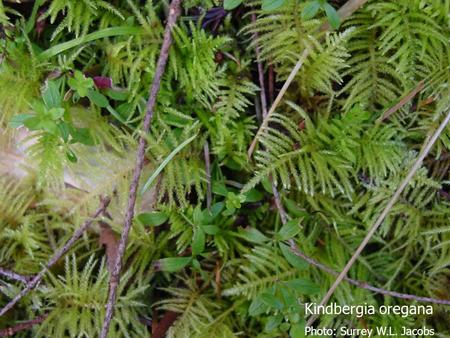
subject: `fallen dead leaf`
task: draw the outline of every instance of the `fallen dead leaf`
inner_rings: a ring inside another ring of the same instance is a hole
[[[116,234],[107,223],[100,221],[100,227],[99,244],[106,247],[106,256],[108,270],[111,274],[117,255],[119,240]]]

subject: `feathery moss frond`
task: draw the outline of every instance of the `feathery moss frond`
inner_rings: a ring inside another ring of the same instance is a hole
[[[189,26],[189,36],[186,28],[179,27],[175,29],[174,36],[174,45],[170,53],[169,63],[172,64],[167,74],[180,84],[185,93],[187,101],[197,100],[208,107],[217,94],[219,87],[218,79],[222,77],[220,69],[215,61],[215,53],[219,47],[221,47],[229,41],[229,37],[214,37],[192,23]]]
[[[92,255],[80,271],[74,254],[71,259],[67,258],[65,262],[65,273],[62,277],[50,274],[48,280],[50,284],[46,294],[50,302],[48,306],[49,314],[46,320],[39,327],[36,333],[38,337],[58,336],[81,337],[92,337],[98,335],[104,315],[104,304],[107,297],[107,289],[108,274],[104,262],[98,264]],[[147,286],[133,283],[136,288],[128,289],[126,285],[132,275],[128,274],[122,278],[118,293],[118,299],[117,316],[114,320],[112,330],[115,334],[130,338],[136,335],[141,335],[147,332],[143,324],[133,322],[143,305],[140,299]],[[133,328],[128,327],[132,321]]]
[[[281,184],[286,189],[292,189],[292,180],[297,189],[311,195],[318,191],[333,195],[342,194],[350,198],[354,189],[352,182],[356,178],[358,169],[384,175],[399,165],[402,158],[402,146],[395,130],[385,126],[379,126],[373,127],[367,120],[367,114],[355,109],[341,117],[337,117],[327,121],[323,119],[319,120],[316,125],[302,113],[306,119],[305,129],[299,130],[298,126],[291,118],[278,114],[274,114],[270,121],[275,125],[267,127],[261,139],[264,149],[258,151],[255,157],[258,169],[253,179],[245,186],[244,191],[249,189],[271,174],[276,184]],[[301,113],[301,108],[290,105]],[[370,132],[365,132],[370,128],[375,128]],[[379,151],[383,153],[374,153]]]
[[[55,22],[58,16],[62,13],[65,15],[64,19],[59,23],[52,36],[52,41],[58,34],[58,33],[66,29],[70,32],[74,32],[76,37],[78,37],[87,33],[93,21],[99,19],[104,20],[105,14],[111,13],[122,20],[124,20],[122,13],[109,3],[102,0],[85,0],[81,1],[73,0],[53,0],[50,5],[47,11],[41,18],[50,17],[51,24]]]

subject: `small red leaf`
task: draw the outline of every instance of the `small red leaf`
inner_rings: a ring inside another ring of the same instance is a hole
[[[113,84],[112,79],[108,77],[102,76],[94,76],[93,79],[96,87],[100,89],[108,89],[112,88]]]
[[[41,17],[45,14],[46,10],[45,8],[40,8],[38,12],[38,14],[35,25],[35,29],[38,37],[39,39],[46,26],[46,20]]]

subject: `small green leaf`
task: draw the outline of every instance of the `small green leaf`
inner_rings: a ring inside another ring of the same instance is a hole
[[[265,303],[270,307],[275,309],[280,310],[284,308],[284,306],[283,302],[274,295],[273,295],[269,293],[264,293],[260,296],[264,303]]]
[[[196,224],[202,224],[204,219],[202,210],[201,209],[199,205],[198,204],[194,210],[193,215],[193,222]]]
[[[44,116],[47,114],[47,110],[50,108],[47,108],[42,100],[36,100],[32,102],[31,106],[32,110],[36,113],[36,116]]]
[[[47,81],[46,86],[43,91],[42,93],[42,97],[45,105],[47,109],[55,108],[60,107],[61,103],[61,96],[59,90],[59,86],[57,82],[55,81]]]
[[[284,302],[286,308],[295,307],[297,307],[298,303],[298,298],[296,292],[293,290],[288,288],[280,287],[279,290],[283,298],[283,302]]]
[[[205,233],[211,235],[215,235],[220,232],[220,228],[218,226],[214,225],[203,225],[201,226]]]
[[[76,129],[74,127],[71,133],[72,137],[73,137],[75,142],[77,142],[90,146],[94,145],[94,140],[93,140],[90,132],[89,129],[85,128],[80,128]]]
[[[288,287],[293,289],[297,291],[298,293],[306,295],[311,295],[316,294],[320,292],[320,287],[312,281],[305,279],[300,278],[292,280],[291,280],[284,282]]]
[[[206,224],[207,224],[213,221],[222,211],[225,205],[225,203],[223,202],[220,202],[213,204],[210,209],[211,210],[205,209],[203,212],[203,223]]]
[[[57,120],[63,117],[65,112],[64,108],[57,107],[53,107],[55,108],[52,108],[47,111],[47,115],[53,120]]]
[[[155,212],[143,213],[142,213],[137,216],[137,220],[144,225],[153,226],[159,226],[166,222],[168,220],[168,216],[164,212],[160,212],[154,211]]]
[[[241,202],[242,204],[245,200],[245,196],[240,194],[236,194],[232,192],[228,192],[226,197],[225,204],[226,208],[229,210],[240,209],[241,207]]]
[[[288,222],[282,226],[282,227],[278,232],[276,236],[278,240],[283,240],[281,241],[287,240],[292,238],[299,233],[301,229],[300,222],[298,219],[293,219]]]
[[[239,230],[238,236],[250,242],[256,243],[260,244],[268,241],[270,239],[267,237],[258,230],[255,228],[247,228],[240,231]]]
[[[227,217],[229,216],[233,216],[236,212],[236,208],[230,207],[232,208],[227,208],[223,213],[223,215]]]
[[[270,181],[266,176],[261,182],[264,189],[266,191],[271,194],[273,194],[273,192],[272,185]]]
[[[69,149],[68,149],[66,153],[66,155],[69,161],[75,163],[76,163],[78,159],[77,158],[77,157],[74,152]]]
[[[87,95],[91,102],[97,106],[101,108],[105,108],[105,107],[109,106],[109,104],[108,99],[104,95],[97,91],[92,89],[89,89]]]
[[[128,96],[129,96],[129,92],[124,90],[118,90],[110,89],[106,89],[105,92],[107,96],[114,100],[119,101],[123,101],[127,100]]]
[[[224,0],[224,4],[223,8],[226,10],[231,10],[239,6],[242,2],[242,0]]]
[[[318,0],[314,0],[307,3],[302,12],[302,17],[304,20],[308,20],[314,17],[317,13],[321,6],[320,2]]]
[[[283,319],[283,315],[281,313],[277,313],[279,314],[269,317],[264,328],[265,331],[268,332],[274,331],[281,323]]]
[[[24,122],[29,119],[34,117],[34,115],[30,114],[17,114],[12,117],[9,122],[9,126],[12,128],[17,128],[25,124],[24,123]]]
[[[192,259],[191,257],[172,257],[170,258],[165,258],[161,259],[156,262],[156,266],[158,270],[168,272],[174,272],[178,271],[182,269],[190,263]]]
[[[201,227],[197,227],[194,231],[192,243],[192,252],[193,256],[201,254],[204,251],[205,247],[206,238],[205,233]]]
[[[119,115],[124,118],[128,118],[132,112],[133,105],[131,103],[125,102],[116,107],[116,110]]]
[[[263,0],[262,3],[262,9],[265,11],[271,11],[277,9],[282,6],[285,2],[285,0]]]
[[[225,184],[221,181],[214,181],[212,185],[212,192],[217,195],[224,196],[226,196],[228,193],[228,189],[227,189]]]
[[[323,7],[325,9],[326,15],[331,26],[335,29],[339,28],[340,24],[340,18],[338,14],[334,8],[329,4],[324,2]]]
[[[301,322],[296,324],[292,325],[289,333],[291,338],[304,338],[305,336],[305,323],[303,319]]]
[[[185,146],[194,140],[197,136],[198,135],[193,135],[193,136],[183,142],[174,149],[164,160],[153,173],[144,185],[142,189],[142,193],[144,193],[151,185],[156,178],[177,153],[182,150]]]
[[[197,270],[201,271],[201,265],[199,261],[198,260],[194,258],[192,261],[192,266]]]
[[[39,124],[38,125],[38,129],[41,129],[46,131],[51,134],[55,135],[59,135],[59,130],[58,126],[54,121],[45,119],[41,119]],[[30,119],[26,121],[26,123],[31,120],[32,119]]]
[[[120,27],[109,27],[101,30],[97,30],[92,33],[87,34],[75,39],[63,42],[59,44],[55,45],[44,51],[39,54],[38,57],[40,60],[44,60],[50,58],[63,52],[67,50],[89,42],[93,41],[107,37],[116,36],[120,36],[124,35],[128,36],[133,35],[138,35],[143,31],[142,27],[118,26]]]
[[[265,302],[263,301],[261,297],[258,297],[254,298],[249,307],[248,312],[250,316],[257,316],[266,312],[270,309],[269,308]]]
[[[58,125],[58,126],[60,133],[61,137],[63,138],[64,142],[67,142],[69,138],[70,133],[70,129],[71,129],[68,123],[64,122],[60,122]]]
[[[68,79],[68,83],[71,88],[75,91],[77,92],[80,97],[85,97],[87,96],[90,89],[94,87],[94,82],[92,78],[89,78],[84,75],[81,71],[77,70],[74,72],[74,76]]]
[[[287,198],[283,198],[284,203],[286,207],[290,214],[296,217],[301,218],[299,217],[305,218],[309,216],[309,214],[303,209],[298,206],[298,203],[292,200]]]
[[[108,104],[106,107],[106,108],[111,114],[112,115],[118,120],[124,124],[127,124],[127,120],[126,122],[119,113],[112,107]]]
[[[296,323],[300,322],[301,318],[300,314],[298,313],[290,313],[289,316],[289,321],[292,323]],[[298,303],[298,299],[295,301],[297,302],[297,306],[301,305],[299,304]]]
[[[301,258],[296,255],[291,251],[290,247],[282,243],[279,243],[280,247],[281,250],[283,255],[290,264],[295,267],[299,269],[303,269],[307,268],[308,264]]]
[[[39,117],[35,116],[29,118],[24,121],[24,126],[31,130],[37,130],[41,128],[41,120]]]
[[[234,158],[227,157],[225,161],[225,166],[232,170],[236,171],[241,170],[242,170],[242,165],[233,159]]]
[[[211,213],[212,217],[217,217],[223,209],[224,207],[224,202],[220,202],[213,204],[211,207]]]
[[[283,332],[286,332],[290,327],[290,323],[286,322],[282,322],[279,326],[279,330]]]
[[[244,194],[245,198],[245,202],[249,203],[254,202],[256,202],[262,200],[264,196],[263,195],[261,192],[254,188],[252,189],[251,189],[245,193]]]

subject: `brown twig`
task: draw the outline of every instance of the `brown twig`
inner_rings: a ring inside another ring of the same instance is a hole
[[[391,198],[382,212],[370,228],[367,234],[361,243],[327,292],[319,304],[324,306],[328,301],[342,280],[346,277],[348,272],[354,263],[386,217],[400,196],[403,191],[409,183],[416,172],[420,167],[424,159],[428,154],[436,141],[449,122],[450,120],[450,109],[446,112],[446,116],[440,125],[431,137],[426,140],[422,150],[412,167]],[[307,326],[311,326],[317,318],[317,315],[312,315],[307,323]]]
[[[268,113],[267,110],[267,98],[265,89],[264,72],[262,64],[260,60],[260,48],[258,42],[257,44],[258,35],[256,32],[253,36],[256,42],[255,52],[257,65],[259,85],[260,85],[260,97],[263,120],[265,120]],[[279,212],[282,223],[285,224],[287,221],[288,217],[283,207],[281,200],[280,195],[274,182],[273,181],[272,177],[269,177],[271,184],[275,202],[277,208]],[[273,83],[269,83],[269,95],[272,99],[273,95],[273,90],[274,88]],[[252,21],[256,23],[256,16],[253,12],[252,17]],[[271,70],[272,75],[269,79],[269,81],[273,81],[273,67]]]
[[[157,322],[153,319],[152,328],[152,338],[163,338],[165,337],[168,330],[178,317],[180,314],[172,311],[168,311],[166,312],[165,312],[162,318]]]
[[[33,326],[41,323],[47,318],[48,314],[44,314],[33,319],[22,322],[15,325],[14,326],[3,329],[0,330],[0,337],[8,337],[12,336],[21,331],[29,329]]]
[[[258,77],[260,88],[260,96],[263,119],[265,119],[267,114],[267,101],[265,89],[264,78],[264,72],[262,64],[260,58],[260,48],[258,44],[256,44],[255,52],[256,56],[257,67],[258,73]],[[253,23],[257,22],[256,21],[256,14],[254,13],[253,12],[251,18]],[[258,39],[258,34],[256,31],[253,36],[253,38],[256,42]]]
[[[25,284],[28,283],[31,278],[30,276],[26,276],[22,275],[10,270],[6,269],[0,267],[0,275],[4,276],[12,280],[19,281]]]
[[[204,147],[205,168],[206,172],[207,188],[207,197],[206,195],[207,201],[207,209],[210,210],[212,202],[212,192],[211,179],[210,158],[209,144],[206,140]]]
[[[260,85],[260,94],[261,108],[264,121],[267,115],[267,98],[266,94],[264,76],[264,72],[262,64],[260,60],[260,48],[258,43],[256,42],[255,52],[257,65],[259,85]],[[273,193],[276,206],[279,211],[280,216],[283,224],[287,222],[287,216],[282,205],[280,195],[274,182],[270,175],[269,180],[271,183]],[[269,91],[270,97],[273,97],[273,83],[269,83]],[[253,12],[252,17],[252,21],[256,23],[256,16]],[[258,33],[254,33],[253,38],[257,41],[258,37]],[[272,76],[273,74],[273,67],[271,70]],[[269,80],[273,80],[273,76]]]
[[[87,220],[74,232],[72,236],[64,245],[64,246],[54,253],[43,269],[30,280],[28,282],[25,288],[0,310],[0,316],[2,316],[8,311],[24,296],[31,290],[37,286],[42,279],[46,272],[64,255],[91,225],[96,218],[103,213],[109,204],[111,200],[107,197],[101,199],[100,205],[93,215]]]
[[[273,64],[270,64],[268,67],[268,84],[269,98],[270,102],[273,102],[274,100],[275,86],[275,73]]]
[[[254,150],[261,135],[268,124],[270,117],[273,113],[283,97],[291,83],[302,66],[304,62],[311,52],[311,48],[306,48],[295,65],[282,87],[275,100],[270,108],[266,117],[263,121],[254,138],[248,150],[248,158],[250,158]],[[338,14],[342,21],[347,18],[368,1],[369,0],[350,0],[338,10]]]
[[[272,181],[272,188],[274,196],[275,204],[277,208],[283,225],[284,224],[288,221],[288,216],[282,204],[281,199],[280,193],[278,191],[276,186]]]
[[[144,164],[146,141],[145,136],[140,136],[139,141],[134,172],[132,181],[130,185],[129,195],[123,229],[119,243],[118,251],[113,270],[110,277],[108,301],[106,309],[106,313],[101,332],[100,337],[105,338],[107,337],[111,320],[113,316],[117,290],[120,279],[120,274],[122,266],[122,258],[124,254],[133,218],[138,186]],[[149,130],[162,78],[166,65],[170,47],[172,43],[172,31],[177,19],[181,12],[180,6],[181,0],[173,0],[170,6],[168,18],[165,28],[163,41],[160,52],[147,104],[142,130],[142,135],[148,134]]]
[[[412,89],[409,93],[402,98],[400,100],[397,104],[386,110],[378,120],[378,122],[382,122],[388,118],[402,107],[417,95],[424,87],[424,82],[423,80],[418,83],[416,87]]]
[[[306,48],[303,52],[298,62],[297,62],[277,96],[266,116],[260,126],[248,150],[248,157],[250,158],[255,148],[260,136],[268,124],[270,116],[272,115],[288,88],[290,84],[293,80],[297,73],[299,71],[310,52],[310,48]]]
[[[344,277],[344,280],[351,284],[364,289],[388,296],[391,296],[397,298],[412,300],[419,302],[424,302],[445,305],[450,305],[450,300],[446,300],[433,298],[429,297],[424,297],[411,294],[407,294],[391,291],[373,286],[363,281],[352,279],[348,277]],[[295,244],[293,240],[290,240],[289,242],[292,252],[296,255],[300,257],[310,264],[332,275],[337,276],[340,274],[333,269],[317,261],[303,253],[299,249]]]

